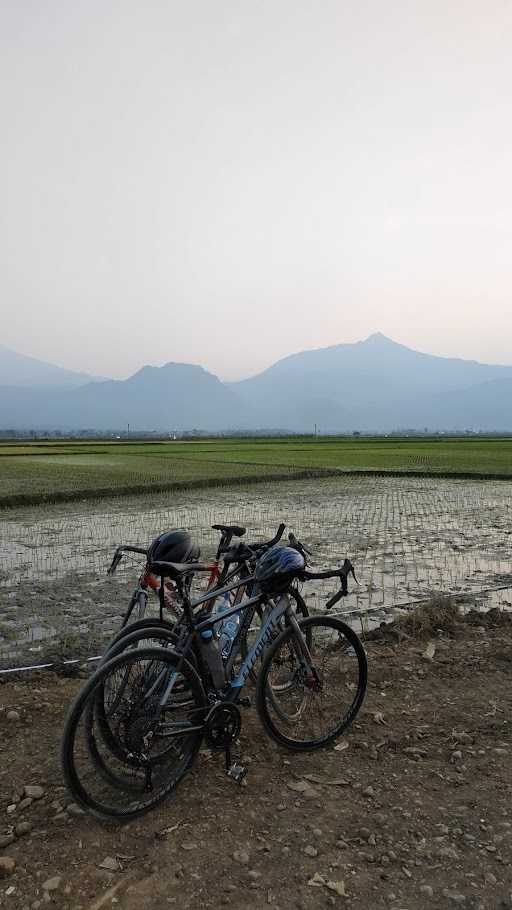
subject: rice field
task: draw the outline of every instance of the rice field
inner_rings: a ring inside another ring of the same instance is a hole
[[[60,442],[8,443],[0,445],[0,507],[105,497],[145,492],[217,486],[233,483],[365,471],[427,475],[512,478],[512,439],[456,438],[409,439],[405,438],[322,438],[248,439],[228,439],[139,443],[125,442]]]
[[[72,645],[86,651],[99,646],[119,623],[141,563],[123,563],[118,578],[104,577],[113,549],[121,543],[146,544],[164,528],[187,527],[201,547],[204,558],[213,555],[218,534],[210,528],[215,522],[236,521],[247,527],[247,541],[270,538],[281,520],[312,550],[313,567],[335,567],[347,556],[351,557],[360,583],[338,607],[360,623],[386,620],[397,608],[444,592],[483,606],[495,603],[506,609],[512,604],[512,482],[355,475],[337,478],[265,483],[208,490],[192,490],[98,502],[4,511],[0,527],[0,662],[33,661],[47,652],[49,644],[70,633],[76,636]],[[334,589],[331,581],[303,585],[303,593],[311,610],[320,609]],[[496,594],[483,594],[489,588]]]

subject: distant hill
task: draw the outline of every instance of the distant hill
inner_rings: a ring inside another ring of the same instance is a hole
[[[81,372],[71,371],[32,357],[18,353],[0,344],[0,386],[32,387],[37,386],[63,387],[70,388],[79,386],[92,381],[96,378]]]
[[[283,359],[256,376],[236,383],[224,383],[198,365],[169,363],[161,367],[146,366],[126,380],[90,382],[50,388],[50,383],[37,382],[37,389],[21,382],[0,386],[0,428],[120,431],[129,424],[132,431],[245,430],[277,427],[285,431],[311,432],[316,424],[321,432],[388,431],[404,428],[442,430],[512,431],[512,367],[483,364],[477,362],[418,353],[376,332],[364,341],[297,353]],[[42,365],[62,373],[57,367]]]
[[[202,367],[188,364],[169,363],[160,368],[146,366],[126,380],[89,383],[76,389],[55,389],[49,394],[40,389],[0,388],[0,426],[16,429],[27,427],[72,430],[90,428],[115,431],[126,428],[128,422],[133,431],[198,429],[212,431],[221,428],[247,427],[251,424],[244,421],[243,410],[235,393]]]
[[[255,377],[231,384],[232,388],[260,421],[265,414],[268,423],[292,430],[310,430],[316,423],[323,432],[366,431],[383,431],[403,427],[439,429],[462,429],[473,426],[490,429],[512,429],[512,409],[505,385],[494,385],[495,405],[487,414],[484,399],[492,395],[492,390],[479,387],[493,381],[512,379],[512,368],[419,353],[393,341],[377,332],[364,341],[297,353],[281,360]],[[473,393],[475,397],[475,407],[470,406]]]

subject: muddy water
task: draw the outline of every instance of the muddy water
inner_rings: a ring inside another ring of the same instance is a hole
[[[163,528],[187,527],[200,545],[204,556],[213,555],[217,536],[210,525],[230,520],[247,526],[247,541],[269,538],[282,520],[312,551],[312,566],[336,566],[347,554],[354,563],[360,583],[338,607],[356,614],[370,610],[374,622],[389,615],[390,609],[440,592],[467,596],[473,603],[511,607],[512,589],[481,596],[482,589],[512,586],[512,483],[458,481],[438,479],[349,477],[345,478],[236,487],[78,504],[3,511],[0,522],[0,660],[7,663],[29,648],[33,656],[42,655],[50,643],[66,637],[74,648],[80,642],[100,644],[118,624],[141,562],[133,559],[121,565],[118,579],[104,578],[113,549],[121,543],[147,545]],[[320,608],[334,589],[331,581],[303,586],[310,608]]]

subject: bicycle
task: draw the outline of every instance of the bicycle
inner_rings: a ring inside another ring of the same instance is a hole
[[[158,628],[172,631],[182,612],[181,597],[175,585],[170,588],[168,582],[162,585],[147,562],[139,578],[121,627],[108,646],[102,660],[114,649],[117,654],[119,642],[130,637],[129,645],[134,643],[133,632]],[[235,606],[244,595],[246,585],[250,585],[256,559],[280,541],[286,526],[281,523],[274,537],[267,541],[248,544],[240,542],[232,547],[231,542],[234,536],[241,538],[247,530],[239,525],[212,525],[213,529],[221,531],[221,536],[217,549],[215,559],[208,564],[209,576],[206,591],[217,590],[239,577],[240,587],[230,591],[230,606]],[[132,552],[147,555],[149,550],[129,545],[122,545],[116,549],[107,574],[113,576],[125,553]],[[296,613],[305,619],[309,614],[308,609],[298,590],[292,589],[289,594],[294,600]],[[159,599],[159,616],[146,616],[150,590],[155,590]],[[244,637],[242,644],[242,658],[248,654],[247,641]],[[215,605],[216,596],[209,605],[212,610]],[[137,619],[130,621],[135,608]],[[190,596],[191,586],[188,582],[187,590]],[[190,571],[189,580],[194,573]],[[167,620],[164,615],[171,615]],[[204,565],[201,570],[206,571]]]
[[[130,818],[149,810],[171,794],[194,763],[204,738],[212,750],[225,752],[227,775],[241,782],[247,770],[231,758],[231,747],[241,731],[240,707],[248,703],[242,692],[261,655],[265,654],[257,676],[256,707],[266,732],[279,744],[293,750],[314,750],[330,744],[350,726],[363,703],[367,682],[366,652],[355,632],[337,618],[320,615],[297,620],[290,605],[289,590],[294,579],[340,578],[341,588],[327,606],[347,593],[347,578],[352,567],[347,559],[341,568],[324,572],[300,571],[288,579],[285,589],[255,593],[223,614],[205,615],[209,602],[238,583],[206,593],[192,604],[184,584],[187,574],[200,568],[162,563],[153,565],[155,573],[172,579],[183,594],[183,616],[173,632],[173,645],[123,650],[100,667],[74,700],[67,717],[62,746],[62,764],[67,785],[77,802],[101,818]],[[243,614],[227,660],[216,662],[211,647],[214,626],[236,612]],[[257,607],[268,609],[254,644],[235,672],[242,642]],[[108,736],[101,730],[95,707],[97,697],[104,707]],[[98,774],[97,756],[91,756],[91,740],[108,773]],[[94,727],[84,738],[78,731],[83,720]],[[347,706],[339,707],[343,696],[347,696]]]

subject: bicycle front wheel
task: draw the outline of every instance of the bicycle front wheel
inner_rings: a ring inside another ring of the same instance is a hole
[[[334,617],[314,616],[299,622],[300,635],[292,628],[286,629],[267,650],[257,682],[257,710],[267,732],[279,744],[293,750],[308,751],[328,745],[341,735],[352,723],[363,702],[367,685],[367,660],[363,645],[354,631],[344,623]]]

